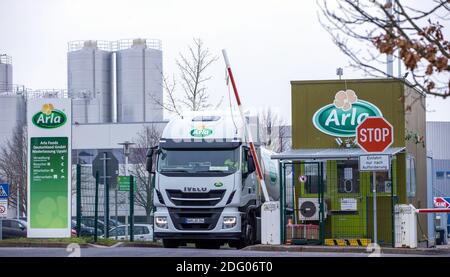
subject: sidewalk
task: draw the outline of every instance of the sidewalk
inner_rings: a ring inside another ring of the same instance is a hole
[[[369,254],[366,247],[337,246],[322,246],[288,245],[254,245],[242,249],[245,251],[275,251],[298,252],[330,252],[337,253],[335,252],[348,253],[365,253]],[[435,255],[450,254],[450,245],[446,245],[444,246],[438,246],[435,248],[418,248],[414,249],[406,248],[399,248],[381,247],[381,254],[399,254],[422,255]]]

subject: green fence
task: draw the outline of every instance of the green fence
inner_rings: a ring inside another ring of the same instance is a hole
[[[110,237],[115,239],[119,236],[126,235],[128,239],[133,240],[135,217],[134,219],[135,190],[137,190],[136,182],[133,176],[128,176],[118,181],[121,186],[104,185],[99,182],[100,176],[100,172],[96,179],[93,173],[91,164],[77,164],[75,167],[75,197],[76,201],[75,214],[72,218],[72,226],[77,232],[77,236],[91,236],[96,239],[100,237],[106,238]],[[114,231],[114,228],[121,225],[129,226],[126,234],[122,234],[118,231]],[[127,190],[125,183],[127,180],[129,184]],[[134,186],[129,185],[133,182]]]

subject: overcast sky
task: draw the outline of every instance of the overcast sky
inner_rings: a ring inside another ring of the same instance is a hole
[[[224,96],[227,101],[228,90],[224,80],[225,72],[221,50],[226,47],[244,106],[253,109],[269,106],[278,110],[287,121],[291,121],[290,80],[325,79],[334,79],[336,68],[343,66],[345,78],[363,78],[362,74],[347,67],[349,61],[337,48],[317,21],[317,6],[314,0],[301,1],[297,0],[229,0],[225,1],[203,0],[129,0],[125,1],[101,0],[0,0],[0,24],[1,28],[0,53],[5,53],[13,57],[14,83],[34,88],[67,88],[67,42],[74,40],[112,40],[132,38],[156,38],[162,40],[164,70],[167,75],[176,73],[174,61],[179,52],[185,52],[193,37],[203,38],[205,44],[219,59],[210,69],[209,73],[213,78],[208,85],[212,103]],[[429,99],[429,111],[427,120],[450,120],[449,101]]]

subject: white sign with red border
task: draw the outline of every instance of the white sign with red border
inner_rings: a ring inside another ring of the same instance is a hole
[[[8,209],[8,200],[6,199],[0,199],[0,218],[5,218],[7,217]]]
[[[433,201],[434,203],[434,207],[437,208],[446,208],[450,209],[450,197],[434,197]]]

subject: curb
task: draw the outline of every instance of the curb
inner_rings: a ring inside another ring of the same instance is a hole
[[[130,242],[121,242],[121,244],[116,246],[119,247],[134,247],[151,248],[161,248],[162,246],[161,244],[151,243],[153,244],[148,243]]]
[[[0,248],[5,247],[16,247],[35,248],[66,248],[72,243],[0,243]],[[82,248],[88,248],[92,246],[88,244],[77,244]]]
[[[274,251],[297,252],[322,252],[345,253],[361,253],[370,254],[365,247],[336,247],[328,246],[324,247],[320,246],[302,246],[280,245],[252,245],[241,250],[246,251]],[[434,248],[430,249],[418,249],[396,248],[381,248],[381,254],[395,254],[418,255],[436,255],[450,253],[450,249],[438,249]]]

